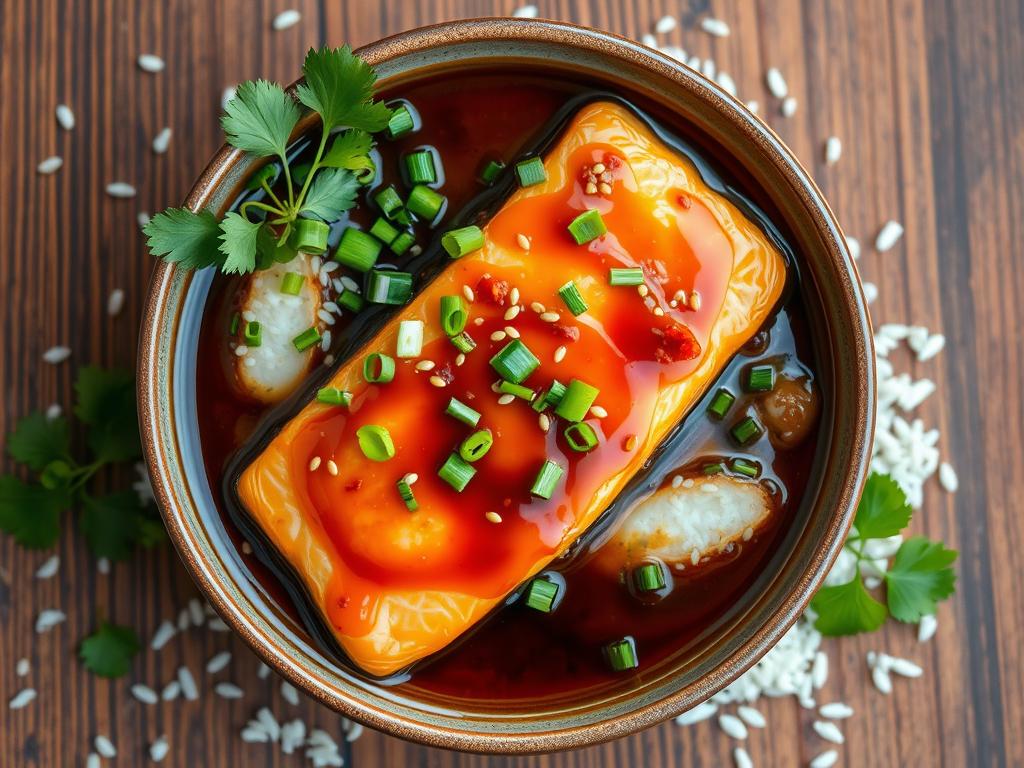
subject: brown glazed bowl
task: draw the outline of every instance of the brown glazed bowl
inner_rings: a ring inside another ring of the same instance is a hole
[[[691,135],[698,136],[726,169],[740,177],[795,247],[824,396],[818,456],[797,521],[752,595],[696,642],[626,688],[582,694],[580,700],[495,706],[429,694],[413,685],[387,688],[357,677],[328,658],[250,574],[232,544],[214,502],[198,446],[195,372],[199,323],[212,277],[208,272],[192,273],[161,263],[156,268],[146,306],[139,356],[140,417],[148,466],[168,530],[190,574],[225,621],[274,669],[325,706],[388,734],[440,747],[491,753],[526,753],[578,747],[630,734],[678,714],[707,699],[753,665],[798,618],[841,548],[866,476],[874,424],[874,357],[868,315],[856,271],[835,218],[812,180],[779,138],[757,117],[707,79],[664,55],[617,36],[560,23],[503,18],[450,23],[406,32],[365,47],[359,53],[377,69],[384,88],[455,67],[543,67],[546,74],[560,69],[656,106]],[[255,161],[225,146],[205,169],[186,200],[188,207],[224,212]]]

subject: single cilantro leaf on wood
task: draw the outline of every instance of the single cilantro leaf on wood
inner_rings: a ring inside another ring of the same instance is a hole
[[[317,173],[310,186],[300,213],[305,217],[315,216],[326,221],[338,220],[341,214],[354,206],[359,187],[358,181],[350,171],[337,168],[327,168]]]
[[[80,368],[75,384],[77,399],[75,414],[89,426],[87,441],[97,460],[107,462],[125,461],[138,458],[141,454],[141,447],[136,407],[135,378],[131,372],[123,369],[105,369],[94,366]]]
[[[952,567],[958,555],[957,551],[948,549],[941,543],[919,536],[906,540],[900,547],[885,577],[889,610],[896,619],[906,622],[918,622],[922,616],[935,613],[937,602],[950,596],[955,589],[956,575]]]
[[[843,585],[824,587],[813,598],[811,606],[817,616],[815,627],[824,635],[835,636],[874,631],[884,623],[887,615],[886,606],[873,598],[867,591],[858,574],[853,580]]]
[[[373,161],[369,156],[374,143],[370,134],[365,131],[356,129],[349,129],[337,137],[322,159],[320,164],[325,167],[341,168],[349,170],[355,173],[358,180],[363,181],[368,181],[368,177],[372,178],[376,168]]]
[[[79,656],[87,668],[96,675],[109,678],[121,677],[129,671],[131,661],[141,648],[141,644],[137,635],[131,628],[101,621],[100,629],[83,640],[79,649]]]
[[[221,121],[229,143],[242,150],[260,156],[280,156],[284,161],[288,142],[300,116],[300,110],[292,98],[279,85],[263,80],[245,82],[238,86],[235,97],[226,105],[226,112]]]
[[[237,212],[229,212],[221,223],[221,237],[220,250],[226,257],[221,271],[228,274],[235,273],[243,274],[251,272],[256,268],[256,261],[262,223],[250,221]]]
[[[219,224],[211,211],[205,210],[195,213],[185,208],[170,208],[154,216],[142,229],[147,236],[147,245],[151,254],[188,269],[200,269],[221,264],[223,257],[218,248],[218,240],[220,233]]]
[[[305,105],[320,114],[326,132],[337,126],[346,126],[373,132],[382,130],[387,124],[391,111],[383,102],[372,100],[376,74],[368,64],[353,53],[348,45],[341,48],[324,47],[319,50],[310,49],[303,64],[305,82],[297,86],[298,99]]]
[[[145,510],[134,491],[125,491],[102,497],[83,496],[83,509],[79,522],[81,530],[93,554],[113,560],[123,560],[129,556],[137,543],[141,543],[144,533],[144,521],[147,516]]]
[[[854,524],[860,539],[884,538],[896,535],[909,523],[912,514],[912,510],[902,489],[890,476],[873,472],[869,477],[856,513]]]
[[[60,533],[60,514],[71,505],[70,494],[66,488],[47,489],[41,485],[24,483],[15,476],[0,476],[0,529],[13,536],[18,544],[30,548],[42,549],[55,545]]]
[[[67,421],[62,415],[52,419],[40,412],[33,412],[18,421],[14,431],[7,439],[7,450],[11,457],[37,471],[42,470],[52,461],[67,458],[70,451],[68,425]]]

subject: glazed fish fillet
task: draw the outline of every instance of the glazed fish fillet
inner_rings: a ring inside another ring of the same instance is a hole
[[[358,355],[337,365],[329,384],[352,394],[350,407],[308,402],[267,442],[237,477],[237,501],[300,580],[314,609],[352,662],[369,675],[388,676],[446,647],[502,602],[520,584],[549,565],[592,524],[772,311],[785,283],[785,261],[757,227],[726,200],[708,188],[690,162],[659,140],[628,108],[597,101],[581,109],[543,160],[547,180],[515,191],[485,227],[485,246],[452,262],[381,330]],[[552,408],[540,417],[528,398],[503,398],[491,388],[499,378],[489,360],[516,337],[540,363],[521,384],[541,394],[553,383],[580,380],[599,391],[585,420],[599,440],[589,452],[573,451],[564,435],[567,424]],[[438,469],[473,429],[444,413],[452,396],[481,414],[477,429],[490,429],[494,447],[473,466],[476,473],[460,493],[438,475]],[[425,330],[422,354],[414,360],[399,360],[391,383],[370,385],[362,376],[363,357],[374,351],[394,356],[399,321],[422,320]],[[440,329],[440,297],[470,295],[468,331],[478,345],[463,358]],[[368,424],[386,428],[394,443],[394,458],[370,462],[360,449],[355,432]],[[607,233],[579,246],[566,226],[588,208],[600,211]],[[562,470],[548,499],[530,491],[545,460]],[[644,286],[610,285],[610,268],[643,268]],[[558,290],[572,279],[588,307],[573,317]],[[417,511],[410,512],[396,488],[396,481],[413,472]]]

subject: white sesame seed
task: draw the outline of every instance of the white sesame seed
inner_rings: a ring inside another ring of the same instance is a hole
[[[484,322],[484,318],[482,317],[478,317],[474,319],[474,325],[479,326],[483,324]]]
[[[654,29],[657,34],[666,34],[671,32],[677,28],[677,22],[676,18],[670,15],[665,15],[656,22]]]
[[[652,312],[655,316],[660,317],[664,316],[665,312],[661,307],[655,306]]]
[[[419,371],[428,371],[433,369],[436,365],[435,361],[429,360],[421,360],[415,364],[415,369]]]
[[[555,363],[560,363],[565,358],[567,351],[566,346],[562,345],[557,347],[554,353],[553,358]]]
[[[417,473],[407,473],[403,478],[405,482],[411,486],[415,484],[418,481],[419,477]]]
[[[327,472],[332,476],[338,476],[339,472],[338,466],[334,460],[328,460],[326,463]]]
[[[441,388],[445,387],[446,383],[444,379],[440,376],[434,375],[429,378],[430,384],[436,387]]]
[[[598,191],[597,185],[593,182],[588,182],[585,187],[584,192],[588,195],[596,195]]]
[[[611,185],[605,182],[601,182],[598,186],[598,191],[603,195],[607,195],[611,194],[612,190]]]
[[[301,19],[301,15],[298,10],[290,9],[281,12],[275,16],[272,22],[272,26],[275,31],[281,31],[292,27],[299,23]]]
[[[125,299],[125,291],[119,288],[115,288],[108,296],[106,311],[108,315],[112,317],[118,315],[124,307]]]
[[[63,166],[63,159],[59,156],[54,155],[46,158],[37,165],[37,173],[45,175],[53,174]]]
[[[133,684],[130,689],[132,696],[137,700],[145,704],[150,705],[156,704],[159,700],[157,693],[149,686],[142,684]]]
[[[455,359],[455,365],[460,368],[464,363],[466,359],[466,355],[460,352]]]
[[[507,335],[505,331],[499,330],[490,334],[490,340],[495,342],[499,342],[505,339]]]
[[[691,551],[690,559],[691,565],[695,566],[699,564],[700,560],[700,552],[695,546]]]
[[[700,293],[696,290],[691,293],[689,303],[692,310],[696,312],[700,310],[702,303],[702,298]]]
[[[50,348],[43,353],[42,358],[44,362],[51,364],[58,364],[67,360],[71,355],[71,349],[66,346],[57,345]]]
[[[785,79],[779,69],[772,67],[767,70],[766,75],[766,84],[771,94],[778,99],[784,99],[788,94],[788,87]]]
[[[512,326],[507,326],[503,329],[509,338],[518,339],[522,336],[517,329]]]
[[[784,100],[781,106],[780,111],[783,117],[789,118],[796,114],[798,104],[796,98],[792,96],[788,96]]]
[[[238,345],[234,351],[236,356],[241,357],[245,356],[248,352],[248,347],[245,345]]]
[[[529,238],[525,235],[519,232],[516,237],[518,245],[522,250],[529,251],[531,247],[531,242]]]
[[[94,745],[98,754],[105,758],[112,758],[116,757],[117,753],[116,747],[109,738],[103,735],[97,735],[94,740]]]
[[[642,297],[647,297],[649,293],[649,287],[645,284],[641,284],[636,287],[637,293]]]
[[[109,196],[122,199],[135,197],[136,193],[135,187],[125,182],[115,181],[106,185],[105,190]]]
[[[557,312],[549,311],[545,311],[540,314],[540,319],[545,322],[552,323],[559,322],[560,316]]]
[[[506,321],[511,321],[515,319],[520,313],[521,309],[518,305],[513,305],[508,308],[505,312],[502,318]]]
[[[727,37],[730,33],[730,29],[728,25],[725,21],[711,17],[707,17],[701,20],[701,28],[707,33],[717,37]]]
[[[831,136],[826,140],[824,154],[826,163],[830,165],[835,164],[840,159],[842,151],[842,144],[840,139],[835,136]]]
[[[607,410],[601,406],[597,405],[593,405],[590,409],[590,414],[596,418],[602,419],[607,418],[608,414]]]
[[[469,303],[473,303],[475,299],[475,295],[473,289],[467,285],[463,285],[462,290],[463,295]]]
[[[517,287],[513,287],[510,291],[508,297],[510,304],[514,305],[518,305],[520,297],[520,292]]]
[[[69,131],[74,129],[76,123],[74,114],[70,107],[64,104],[58,104],[55,109],[56,118],[60,126],[65,130]]]
[[[515,401],[515,395],[508,393],[506,393],[501,395],[498,399],[497,403],[502,406],[507,405]]]
[[[545,432],[548,432],[550,428],[550,417],[544,413],[540,413],[538,419],[538,423],[541,430]]]
[[[168,149],[173,130],[169,127],[164,127],[154,138],[152,142],[152,151],[157,154],[164,154]]]
[[[152,73],[161,72],[165,67],[165,61],[160,57],[153,54],[140,54],[137,60],[138,66],[144,71]]]
[[[485,518],[490,522],[496,524],[500,524],[502,521],[502,517],[497,512],[491,511],[485,512]]]
[[[541,314],[545,312],[546,310],[545,306],[539,302],[532,302],[530,305],[531,310],[536,313]]]
[[[60,563],[60,559],[59,555],[54,554],[41,564],[35,572],[35,578],[39,580],[44,580],[49,579],[56,575],[59,569]]]
[[[904,233],[904,227],[898,222],[894,220],[890,220],[883,225],[876,238],[875,243],[875,249],[880,253],[886,252],[896,245]]]

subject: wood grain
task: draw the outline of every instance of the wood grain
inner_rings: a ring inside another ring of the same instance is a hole
[[[665,12],[679,13],[683,26],[665,38],[724,67],[813,172],[849,231],[866,245],[861,271],[881,288],[873,314],[882,321],[921,323],[946,334],[950,347],[934,362],[900,364],[939,381],[939,394],[921,409],[924,420],[943,429],[943,452],[960,471],[961,492],[948,497],[933,484],[914,527],[961,549],[959,594],[941,610],[937,640],[918,646],[909,627],[891,626],[877,635],[828,643],[833,670],[822,700],[845,700],[858,714],[843,725],[848,745],[839,748],[843,765],[1024,765],[1024,660],[1019,639],[1024,623],[1019,575],[1024,571],[1024,511],[1015,490],[1024,443],[1024,275],[1018,250],[1024,234],[1024,8],[1020,0],[763,0],[747,3],[540,0],[541,14],[640,36]],[[0,321],[7,330],[0,351],[3,430],[27,410],[70,401],[70,380],[79,363],[132,364],[140,307],[150,268],[134,218],[180,200],[220,140],[216,119],[223,86],[258,75],[290,82],[307,46],[328,42],[360,44],[411,27],[452,18],[510,13],[511,0],[402,1],[256,0],[133,2],[127,0],[5,0],[0,13],[0,229],[5,249],[0,258]],[[183,662],[197,672],[214,652],[229,647],[236,659],[218,678],[235,680],[248,691],[245,699],[231,703],[214,697],[207,677],[201,701],[146,707],[130,697],[128,679],[110,683],[87,675],[74,659],[75,645],[101,615],[151,631],[195,592],[172,551],[136,558],[100,576],[69,521],[58,550],[63,562],[58,578],[38,582],[32,575],[45,556],[0,539],[0,699],[30,683],[41,695],[28,709],[0,714],[0,765],[81,766],[96,733],[109,734],[120,747],[120,765],[144,764],[145,745],[165,733],[172,745],[168,766],[301,765],[302,760],[240,741],[235,733],[260,703],[338,732],[338,719],[308,703],[292,708],[271,683],[258,680],[253,657],[231,636],[197,630],[175,638],[162,652],[142,654],[129,678],[160,687]],[[729,766],[732,745],[712,723],[685,729],[668,724],[628,739],[575,753],[511,760],[489,759],[432,751],[370,733],[355,743],[351,763],[358,766]],[[827,746],[812,734],[813,713],[781,699],[762,704],[771,728],[753,732],[746,746],[759,765],[801,765]],[[878,695],[867,678],[864,653],[881,648],[917,660],[927,669],[923,680],[898,681],[891,697]],[[800,106],[795,116],[784,120],[762,84],[766,67],[780,66]],[[908,234],[893,252],[876,255],[868,245],[888,217],[904,222]],[[45,606],[65,609],[69,621],[47,635],[33,634],[34,617]],[[732,36],[716,40],[694,26],[710,10],[730,22]],[[41,352],[59,342],[73,347],[73,360],[55,368],[41,362]],[[286,32],[271,31],[272,16],[289,6],[302,11],[302,23]],[[836,166],[824,165],[821,145],[831,133],[844,139],[844,156]],[[113,320],[103,312],[107,294],[116,286],[127,290],[126,310]],[[114,179],[138,185],[136,200],[116,201],[101,192]],[[165,56],[166,72],[146,75],[133,62],[144,51]],[[79,123],[71,134],[56,126],[53,109],[60,102],[71,104]],[[175,130],[168,155],[153,155],[149,141],[166,124]],[[37,175],[35,164],[52,153],[64,156],[65,166],[53,177]],[[13,667],[21,656],[33,660],[31,676],[18,680]]]

